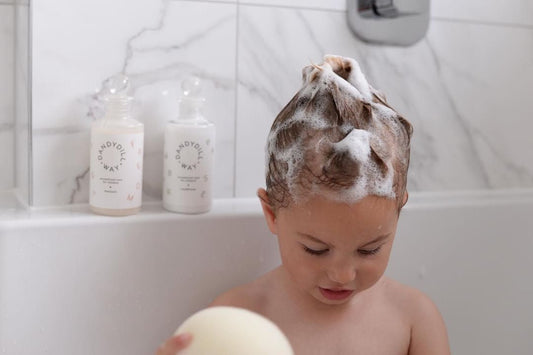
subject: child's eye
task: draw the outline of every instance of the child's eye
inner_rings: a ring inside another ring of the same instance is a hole
[[[358,252],[362,255],[372,255],[376,254],[380,251],[381,247],[382,246],[380,246],[376,248],[371,250],[358,250]]]
[[[328,249],[318,250],[312,249],[305,246],[304,247],[305,252],[306,252],[313,255],[322,255],[328,251]]]

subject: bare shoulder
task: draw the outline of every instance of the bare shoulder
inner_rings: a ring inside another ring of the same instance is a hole
[[[383,285],[384,294],[388,302],[389,302],[395,306],[405,310],[406,314],[411,314],[417,310],[422,304],[433,303],[429,298],[429,297],[419,290],[415,288],[408,286],[388,277],[384,277],[382,281]]]
[[[271,276],[269,275],[273,272],[266,274],[251,282],[240,286],[235,287],[223,293],[214,299],[212,303],[208,306],[230,306],[244,308],[261,313],[262,310],[268,301],[268,293],[267,291]]]
[[[258,295],[255,291],[255,289],[252,284],[246,284],[231,289],[227,291],[216,297],[213,301],[209,306],[231,306],[244,308],[251,309],[255,309],[260,302],[261,301],[257,299]]]
[[[406,320],[410,323],[411,329],[411,337],[409,350],[409,354],[413,355],[420,354],[444,354],[449,355],[450,353],[447,331],[444,321],[440,312],[434,302],[425,294],[419,290],[400,283],[387,277],[384,281],[384,289],[387,298],[395,308],[399,309]]]

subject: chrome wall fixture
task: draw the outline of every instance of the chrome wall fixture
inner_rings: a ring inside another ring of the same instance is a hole
[[[348,23],[355,35],[366,42],[381,44],[405,46],[412,45],[424,37],[427,31],[429,24],[429,20],[430,0],[347,0],[347,10]]]

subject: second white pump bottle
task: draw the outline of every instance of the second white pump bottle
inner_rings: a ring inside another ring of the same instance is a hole
[[[203,116],[202,110],[205,100],[201,95],[201,84],[199,79],[194,76],[183,81],[182,86],[182,96],[180,100],[178,118],[168,123],[165,129],[163,183],[163,205],[165,209],[173,212],[194,214],[206,212],[211,209],[212,201],[212,186],[215,137],[215,126]]]

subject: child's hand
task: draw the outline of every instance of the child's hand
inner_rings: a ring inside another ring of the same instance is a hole
[[[158,349],[156,355],[177,355],[182,350],[188,347],[192,340],[192,335],[189,333],[185,333],[183,334],[175,335],[170,338],[163,343]]]

